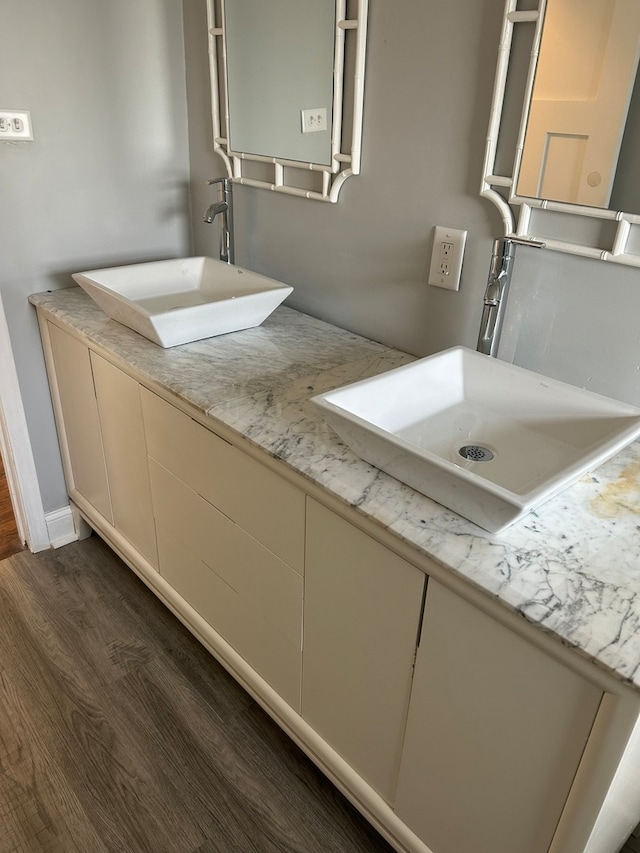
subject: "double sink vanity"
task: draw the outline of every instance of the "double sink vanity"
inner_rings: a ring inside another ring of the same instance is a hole
[[[74,508],[243,685],[398,850],[415,853],[615,853],[640,819],[640,545],[640,444],[626,435],[580,470],[571,467],[573,486],[548,499],[498,534],[487,532],[356,456],[325,421],[320,407],[339,389],[397,368],[401,378],[416,361],[410,356],[281,306],[254,328],[163,349],[108,316],[78,287],[31,296],[38,314],[69,494]],[[615,422],[634,420],[631,407],[604,412],[589,394],[588,412],[575,403],[576,421],[599,449]],[[615,453],[592,474],[583,471]]]
[[[188,259],[148,265],[77,274],[81,287],[34,295],[72,510],[108,543],[401,853],[617,853],[640,819],[640,451],[639,411],[460,348],[421,361],[280,305],[291,289],[234,266]],[[241,4],[207,0],[214,149],[226,166],[223,195],[206,210],[207,223],[223,214],[226,260],[232,257],[231,181],[304,199],[336,203],[344,180],[359,173],[368,2],[306,4],[311,12],[332,11],[293,37],[289,4],[250,4],[265,37],[248,40],[242,26],[248,19]],[[625,171],[625,155],[579,176],[580,194],[565,195],[550,180],[579,172],[562,149],[536,163],[539,92],[534,83],[538,54],[543,68],[558,39],[558,0],[505,1],[481,192],[500,212],[508,244],[526,241],[611,263],[639,266],[640,218],[620,196],[638,170]],[[316,111],[304,109],[283,47],[297,47],[310,31],[325,47],[310,90],[329,126],[317,134],[303,132]],[[574,7],[580,25],[569,23],[568,36],[591,27],[593,41],[616,66],[621,52],[614,37],[633,29],[625,19],[604,38],[597,14]],[[502,316],[508,287],[506,253],[485,296],[486,318]],[[293,114],[261,119],[262,89],[285,77],[295,89],[274,99]],[[295,149],[268,135],[285,126],[295,128]],[[145,281],[150,266],[165,290],[149,293]],[[552,124],[541,135],[568,139],[566,126]],[[248,102],[241,84],[257,69]],[[588,124],[598,128],[613,124],[609,114]],[[525,83],[519,53],[530,59]]]

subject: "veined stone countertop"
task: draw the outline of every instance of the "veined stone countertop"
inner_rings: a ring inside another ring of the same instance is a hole
[[[86,339],[108,351],[115,361],[127,366],[231,429],[430,558],[460,576],[620,678],[640,688],[640,442],[636,442],[607,463],[500,534],[490,534],[357,458],[335,435],[309,400],[311,396],[413,361],[413,357],[282,306],[260,327],[164,350],[106,316],[79,288],[72,288],[32,295],[29,301]]]

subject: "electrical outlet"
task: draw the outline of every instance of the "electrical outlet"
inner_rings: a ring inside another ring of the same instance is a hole
[[[450,242],[442,242],[440,249],[440,258],[438,268],[439,274],[446,276],[450,275],[451,271],[451,266],[454,250],[454,243]]]
[[[318,132],[327,130],[327,112],[326,108],[316,108],[314,109],[305,109],[301,110],[301,117],[302,133]]]
[[[460,277],[467,232],[436,225],[429,271],[428,284],[456,291],[459,289]]]
[[[8,110],[0,110],[0,141],[4,140],[21,141],[33,141],[30,111]]]

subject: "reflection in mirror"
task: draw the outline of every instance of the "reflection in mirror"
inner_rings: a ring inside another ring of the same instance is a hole
[[[502,218],[504,235],[543,241],[548,248],[602,260],[640,267],[640,84],[636,86],[640,48],[640,0],[505,0],[494,91],[488,129],[481,194],[496,206]]]
[[[331,125],[332,121],[335,14],[335,0],[283,0],[266,3],[262,0],[225,0],[225,22],[229,109],[229,141],[231,150],[328,165],[331,161]],[[323,125],[318,117],[326,119]],[[303,110],[307,121],[302,120]]]
[[[216,152],[222,156],[230,176],[236,182],[315,199],[335,202],[346,178],[359,173],[367,13],[369,0],[207,0],[214,142]]]
[[[640,45],[640,3],[636,0],[548,0],[517,186],[518,195],[605,208],[609,207],[628,110],[636,77]]]

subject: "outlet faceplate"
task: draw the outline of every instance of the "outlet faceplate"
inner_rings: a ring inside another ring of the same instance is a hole
[[[437,226],[435,230],[428,280],[429,285],[436,286],[456,291],[459,289],[461,271],[467,231]]]
[[[301,110],[301,115],[302,133],[318,132],[327,130],[327,110],[324,108],[306,109]]]
[[[11,110],[0,110],[0,141],[4,140],[19,141],[32,141],[33,137],[30,113],[29,111]]]

